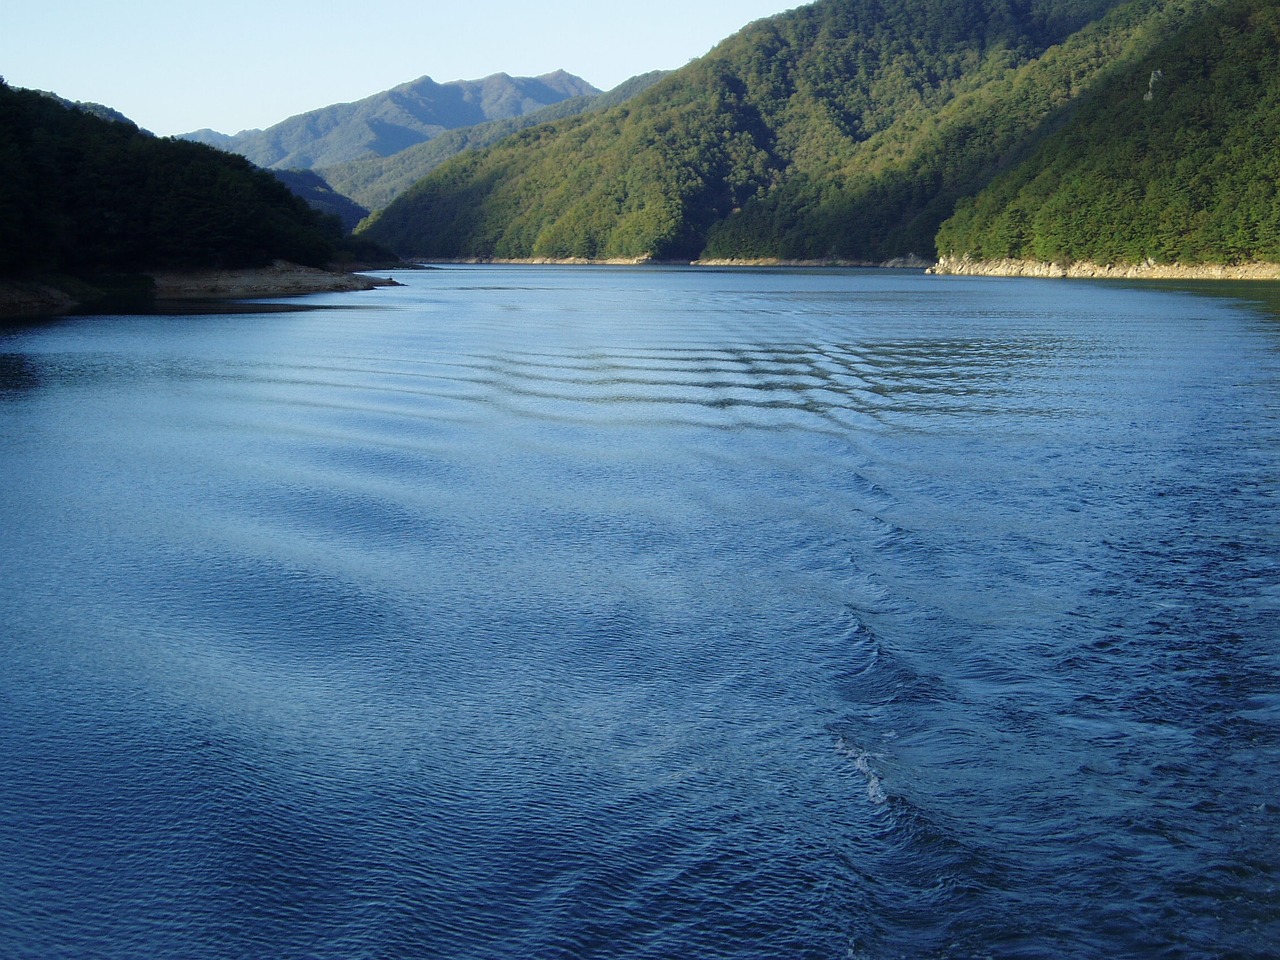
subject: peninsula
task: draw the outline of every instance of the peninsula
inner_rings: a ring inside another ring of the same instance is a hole
[[[339,224],[312,209],[271,174],[253,167],[247,160],[201,144],[156,138],[123,119],[40,92],[10,88],[0,80],[0,114],[6,148],[0,165],[0,317],[60,313],[104,303],[144,303],[153,299],[283,296],[322,291],[371,289],[378,281],[333,268],[338,263],[395,259],[375,245],[343,238]]]

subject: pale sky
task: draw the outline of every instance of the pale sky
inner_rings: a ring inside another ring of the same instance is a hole
[[[207,127],[226,133],[269,126],[293,115],[334,103],[353,101],[425,75],[442,82],[505,72],[514,76],[537,76],[562,68],[605,90],[640,72],[678,68],[751,22],[800,5],[800,0],[643,0],[627,3],[494,0],[421,0],[387,5],[296,0],[101,0],[9,0],[0,22],[0,73],[10,86],[48,90],[70,99],[110,105],[157,135],[172,135]]]

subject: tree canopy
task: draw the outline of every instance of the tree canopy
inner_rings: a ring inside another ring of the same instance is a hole
[[[486,147],[529,127],[589,112],[599,112],[620,104],[642,92],[666,75],[667,71],[654,71],[630,79],[606,93],[573,97],[520,116],[494,120],[444,132],[426,141],[385,157],[375,155],[324,167],[319,172],[332,189],[372,211],[384,209],[397,197],[446,161],[462,153]]]
[[[1050,262],[1138,263],[1280,261],[1280,10],[1268,0],[1232,0],[1155,46],[1145,57],[1126,66],[1080,108],[1074,122],[1046,140],[1030,160],[1006,174],[974,198],[966,199],[938,234],[940,252],[979,259],[1031,259]]]
[[[556,120],[445,163],[362,228],[405,255],[429,258],[595,258],[835,260],[877,262],[914,253],[1111,261],[1280,259],[1276,194],[1280,176],[1280,76],[1274,3],[1252,0],[822,0],[750,25],[705,56],[610,111]]]
[[[242,159],[199,144],[155,138],[130,123],[101,118],[40,93],[10,88],[0,80],[0,275],[61,271],[70,273],[127,272],[164,268],[260,266],[279,258],[317,267],[331,260],[341,229],[294,196],[279,180]]]
[[[1121,0],[899,0],[823,0],[750,25],[701,58],[614,110],[540,126],[442,166],[372,221],[366,232],[408,255],[431,257],[623,257],[688,258],[701,256],[874,259],[906,253],[933,254],[933,234],[961,196],[975,192],[1033,141],[1059,110],[1104,72],[1135,29],[1169,4],[1146,0],[1128,20],[1104,30],[1096,23]],[[1074,41],[1068,57],[1058,52]]]

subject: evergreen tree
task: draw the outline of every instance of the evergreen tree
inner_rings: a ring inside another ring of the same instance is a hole
[[[161,268],[261,266],[277,258],[320,267],[330,260],[340,232],[336,223],[320,217],[270,174],[253,167],[245,160],[199,144],[152,137],[130,123],[101,118],[36,92],[13,89],[0,82],[0,275],[61,271],[76,273],[131,272]]]

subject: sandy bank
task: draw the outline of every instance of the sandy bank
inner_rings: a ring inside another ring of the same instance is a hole
[[[1163,264],[1113,264],[1101,265],[1088,262],[1077,262],[1067,265],[1028,260],[976,260],[966,257],[943,257],[928,271],[935,274],[948,275],[1018,277],[1110,279],[1234,280],[1280,280],[1280,264],[1256,263],[1233,265],[1212,264],[1198,265]]]
[[[488,265],[571,265],[594,266],[629,266],[646,264],[656,262],[647,257],[633,258],[606,258],[602,259],[586,258],[556,258],[542,257],[540,258],[472,258],[432,259],[418,262],[433,264]]]
[[[42,280],[0,280],[0,318],[54,316],[79,310],[117,312],[122,309],[146,309],[153,301],[176,300],[223,300],[301,296],[315,293],[360,291],[398,284],[394,280],[376,278],[355,273],[327,271],[278,261],[269,267],[254,269],[186,272],[170,271],[101,280],[61,277]]]
[[[685,260],[656,260],[650,257],[594,259],[590,258],[480,258],[434,259],[422,262],[438,264],[551,265],[607,265],[611,266],[654,265],[680,265],[718,267],[861,267],[884,268],[924,269],[932,265],[932,261],[910,256],[883,262],[840,260],[788,260],[777,258],[740,258]]]
[[[819,267],[854,268],[925,269],[932,266],[933,262],[914,256],[908,256],[884,261],[870,261],[827,259],[821,260],[796,260],[776,258],[744,258],[702,259],[691,262],[695,266],[726,267],[798,267],[802,268]]]
[[[379,286],[395,285],[395,281],[377,279],[359,274],[331,272],[276,260],[270,267],[251,269],[189,272],[157,272],[150,275],[155,285],[155,298],[160,299],[229,299],[297,296],[326,292],[347,292],[369,290]]]

